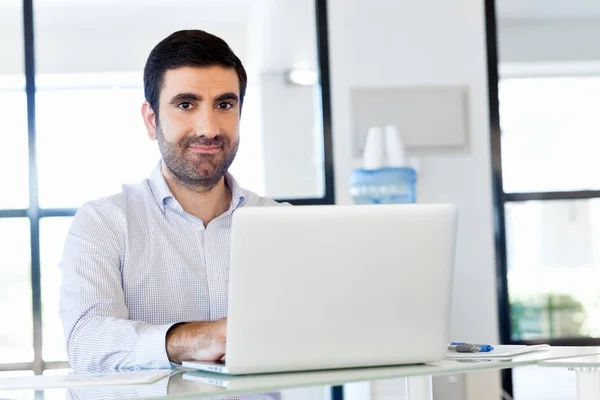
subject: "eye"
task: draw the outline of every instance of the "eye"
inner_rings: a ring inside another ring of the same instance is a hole
[[[183,110],[188,110],[192,108],[192,103],[188,102],[180,102],[177,107]]]
[[[228,102],[222,102],[217,105],[217,108],[225,110],[231,109],[233,106],[234,105]]]

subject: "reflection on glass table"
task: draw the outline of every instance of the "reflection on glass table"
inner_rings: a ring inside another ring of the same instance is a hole
[[[540,362],[539,366],[546,367],[560,368],[562,369],[566,368],[575,374],[577,400],[581,400],[596,399],[600,398],[600,355],[585,356],[548,360]]]

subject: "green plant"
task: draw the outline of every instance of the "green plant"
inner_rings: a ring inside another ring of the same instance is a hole
[[[557,293],[541,293],[534,296],[517,298],[511,298],[510,302],[511,320],[511,335],[513,339],[530,339],[581,336],[586,313],[582,303],[569,294]]]

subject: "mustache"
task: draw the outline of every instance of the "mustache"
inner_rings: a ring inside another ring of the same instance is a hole
[[[197,146],[216,147],[220,147],[225,144],[227,144],[227,138],[221,135],[217,135],[211,138],[204,136],[196,136],[186,137],[180,141],[181,147]]]

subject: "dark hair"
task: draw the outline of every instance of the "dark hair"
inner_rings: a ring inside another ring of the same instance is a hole
[[[156,45],[150,53],[144,69],[144,88],[145,98],[158,116],[159,97],[163,85],[164,75],[167,70],[185,66],[194,67],[203,67],[220,66],[235,69],[238,76],[240,89],[240,107],[243,102],[247,83],[247,74],[240,60],[233,52],[229,46],[223,39],[202,30],[182,30],[173,33]]]

